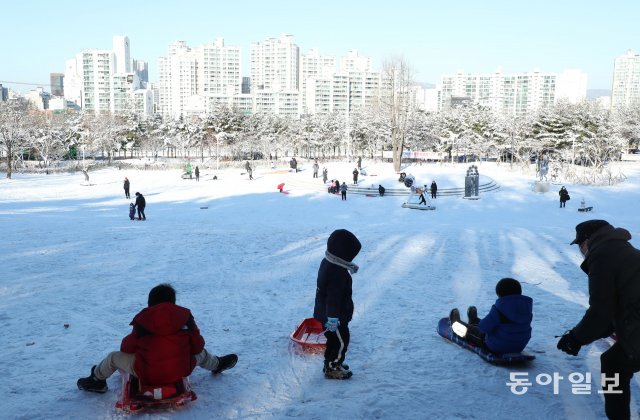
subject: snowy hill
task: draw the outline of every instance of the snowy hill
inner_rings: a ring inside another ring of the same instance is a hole
[[[0,256],[0,321],[3,326],[0,373],[0,392],[4,397],[0,418],[111,418],[117,416],[114,406],[121,385],[117,374],[108,380],[110,392],[100,395],[78,392],[75,383],[110,351],[117,350],[133,316],[146,305],[148,291],[160,282],[172,282],[178,293],[178,303],[191,309],[212,354],[238,353],[238,366],[216,377],[198,367],[190,377],[199,399],[175,414],[159,413],[158,417],[246,419],[279,418],[490,419],[596,419],[605,416],[599,388],[599,353],[607,346],[604,342],[584,347],[577,358],[556,350],[557,337],[579,321],[587,305],[587,285],[578,248],[570,246],[576,224],[589,218],[603,218],[632,232],[634,246],[640,247],[637,211],[640,200],[640,166],[625,166],[626,182],[609,188],[565,184],[573,198],[560,210],[556,184],[546,193],[532,192],[533,177],[500,165],[482,163],[478,171],[501,186],[475,202],[457,197],[437,198],[437,210],[428,212],[400,208],[405,198],[348,195],[347,202],[327,193],[308,168],[294,175],[281,168],[255,168],[253,182],[236,170],[217,173],[202,171],[200,182],[180,179],[179,172],[102,170],[91,174],[91,186],[85,186],[82,174],[20,175],[0,180],[0,220],[3,241]],[[355,312],[351,328],[352,339],[347,361],[355,375],[348,381],[328,381],[322,377],[322,355],[304,354],[292,345],[288,336],[302,319],[312,315],[316,276],[329,234],[336,228],[350,229],[364,245],[356,261],[361,270],[353,276]],[[495,300],[494,283],[507,276],[521,280],[525,293],[534,299],[533,337],[527,349],[538,358],[527,368],[511,369],[489,365],[476,356],[443,340],[435,332],[437,321],[456,305],[464,313],[468,305],[476,305],[482,317]],[[468,164],[408,166],[420,185],[436,180],[440,188],[462,187]],[[147,198],[147,222],[130,221],[121,183],[126,175],[131,181],[131,194],[139,190]],[[390,165],[363,163],[369,174],[361,183],[401,188]],[[527,373],[531,385],[523,395],[515,395],[507,385],[511,372]],[[591,391],[583,395],[573,394],[569,375],[592,373]],[[330,178],[350,181],[354,163],[327,163]],[[634,379],[631,411],[637,414],[640,390]],[[539,384],[556,373],[562,376],[554,396],[554,386]],[[582,197],[595,211],[587,214],[576,211]],[[283,181],[290,195],[277,193],[276,185]]]

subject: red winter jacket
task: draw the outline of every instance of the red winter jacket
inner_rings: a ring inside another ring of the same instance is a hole
[[[130,325],[133,325],[133,331],[122,340],[120,351],[135,354],[134,370],[143,384],[156,385],[172,384],[191,374],[196,364],[194,356],[203,351],[205,343],[189,309],[170,303],[161,303],[144,309],[135,316]]]

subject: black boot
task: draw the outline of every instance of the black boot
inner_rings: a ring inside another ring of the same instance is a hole
[[[218,374],[226,370],[233,368],[236,364],[238,360],[238,356],[235,354],[230,354],[224,356],[218,357],[219,362],[217,368],[211,371],[214,374]]]
[[[96,378],[94,372],[96,366],[94,365],[91,370],[90,376],[85,378],[80,378],[77,382],[78,389],[91,392],[101,393],[105,393],[108,389],[106,380],[101,380]]]
[[[468,318],[470,326],[471,325],[477,325],[481,322],[477,314],[477,308],[474,306],[470,306],[467,311]]]
[[[451,324],[457,321],[459,322],[460,320],[460,314],[458,309],[457,308],[453,308],[450,312],[449,319]]]

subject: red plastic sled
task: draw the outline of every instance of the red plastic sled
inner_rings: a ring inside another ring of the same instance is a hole
[[[122,392],[120,397],[116,403],[116,410],[128,413],[138,413],[146,409],[173,409],[181,407],[192,401],[196,400],[197,396],[191,388],[187,377],[173,385],[153,386],[148,386],[140,383],[137,377],[132,376],[125,372],[120,371],[122,379]]]
[[[290,336],[291,340],[306,350],[320,350],[326,347],[326,338],[323,333],[324,331],[324,327],[320,322],[313,318],[306,318],[299,324],[294,332]]]

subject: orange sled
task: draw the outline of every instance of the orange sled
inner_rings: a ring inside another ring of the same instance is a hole
[[[326,338],[324,335],[324,327],[320,322],[313,318],[306,318],[299,324],[294,332],[290,336],[291,340],[306,350],[320,350],[326,348]]]

